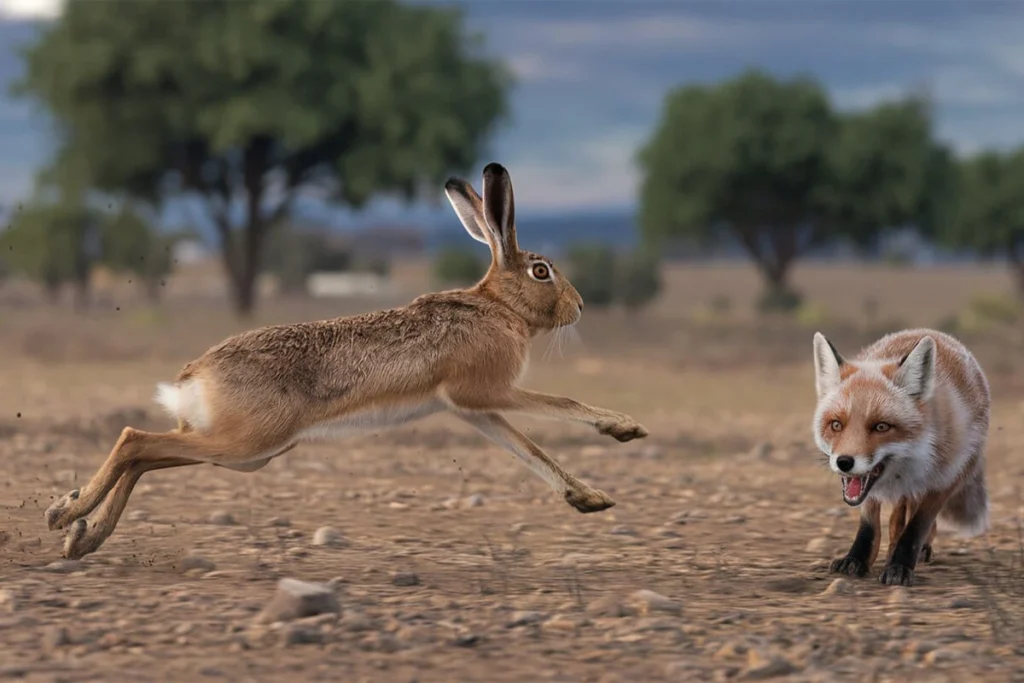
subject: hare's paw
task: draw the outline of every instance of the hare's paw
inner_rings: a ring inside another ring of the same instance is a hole
[[[566,490],[565,498],[568,503],[577,510],[582,513],[587,513],[601,511],[613,507],[616,503],[608,495],[599,490],[587,487],[582,488]]]
[[[69,492],[61,497],[48,507],[44,514],[47,525],[50,530],[57,530],[65,527],[75,519],[75,507],[74,503],[78,500],[80,491],[76,489]]]
[[[77,560],[92,551],[88,547],[88,523],[86,518],[81,518],[74,521],[69,527],[65,536],[63,548],[63,557],[70,560]]]
[[[610,436],[621,442],[627,442],[634,439],[646,437],[649,433],[644,427],[629,416],[623,415],[613,420],[605,420],[599,421],[596,425],[597,431],[602,434]]]

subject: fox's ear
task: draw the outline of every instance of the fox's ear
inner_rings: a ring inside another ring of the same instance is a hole
[[[927,401],[932,397],[935,383],[935,361],[936,349],[934,340],[929,336],[925,336],[917,344],[909,354],[901,361],[900,366],[893,378],[893,382],[899,387],[903,389],[912,397],[921,401]]]
[[[841,382],[840,368],[846,361],[826,337],[817,331],[814,336],[814,358],[816,381],[816,389],[819,399],[837,386]]]

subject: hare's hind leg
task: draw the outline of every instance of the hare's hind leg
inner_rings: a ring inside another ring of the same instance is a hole
[[[457,416],[471,425],[492,441],[513,454],[566,500],[573,507],[584,514],[608,509],[616,504],[607,494],[585,484],[563,469],[536,444],[525,435],[516,429],[498,413],[488,412],[455,412]]]
[[[78,559],[96,551],[113,532],[125,508],[134,487],[144,473],[155,470],[193,465],[204,464],[200,461],[181,458],[170,458],[165,460],[131,465],[127,471],[122,474],[96,511],[91,521],[84,517],[78,518],[71,523],[65,536],[63,556],[68,559]]]
[[[266,453],[242,440],[230,446],[223,438],[213,442],[209,436],[193,432],[172,431],[161,433],[146,432],[126,427],[108,457],[87,484],[80,490],[71,491],[51,505],[44,514],[50,530],[64,528],[74,521],[86,516],[100,504],[122,476],[134,465],[161,463],[170,460],[184,460],[223,465],[245,471],[252,462],[280,452],[282,448],[276,448]]]

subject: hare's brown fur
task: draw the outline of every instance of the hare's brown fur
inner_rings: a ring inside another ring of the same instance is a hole
[[[526,365],[531,338],[537,333],[578,322],[583,302],[568,280],[543,256],[519,250],[516,240],[511,182],[502,166],[493,163],[485,169],[483,200],[466,181],[451,179],[445,191],[468,232],[491,247],[492,263],[483,280],[470,288],[423,295],[404,307],[330,320],[266,327],[228,338],[182,369],[173,385],[160,385],[157,398],[179,422],[176,430],[159,434],[125,428],[109,457],[83,489],[70,492],[51,505],[45,516],[51,529],[68,527],[64,555],[73,559],[95,551],[113,531],[136,482],[146,471],[205,463],[245,472],[255,471],[303,441],[334,437],[356,428],[392,426],[447,410],[519,458],[578,510],[591,513],[615,505],[608,496],[573,477],[499,414],[504,411],[518,411],[587,423],[622,442],[646,436],[646,430],[628,416],[561,397],[524,390],[515,386]],[[85,518],[96,509],[91,525]]]

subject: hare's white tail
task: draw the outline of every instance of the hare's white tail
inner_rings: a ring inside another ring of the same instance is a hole
[[[199,430],[209,427],[211,421],[208,406],[202,391],[202,387],[198,379],[193,378],[177,384],[165,383],[158,383],[154,399],[159,404],[173,417],[186,422],[194,429]]]

